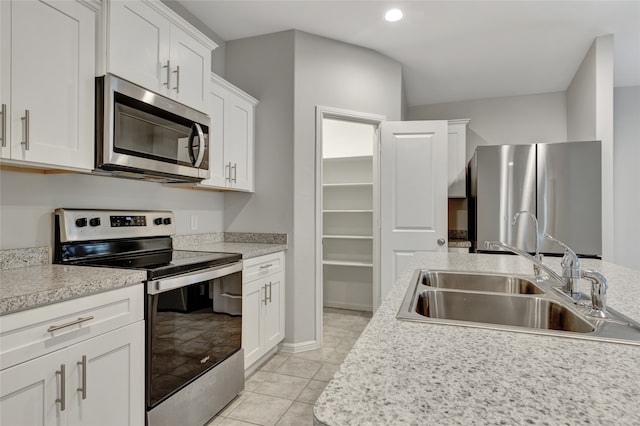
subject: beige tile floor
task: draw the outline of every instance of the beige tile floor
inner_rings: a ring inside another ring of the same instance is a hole
[[[329,308],[325,308],[323,323],[323,345],[321,349],[294,354],[278,352],[245,381],[245,390],[216,417],[207,426],[244,426],[248,425],[279,426],[293,425],[298,426],[313,425],[313,405],[369,321],[372,313]]]

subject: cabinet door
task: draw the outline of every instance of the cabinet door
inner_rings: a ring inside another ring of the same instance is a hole
[[[168,87],[175,85],[175,74],[170,73],[176,66],[169,63],[170,51],[171,24],[163,17],[143,2],[137,1],[111,1],[109,3],[108,46],[107,68],[109,72],[156,92],[165,95],[169,93]]]
[[[139,321],[130,325],[88,340],[70,347],[68,352],[69,368],[69,382],[67,396],[69,403],[68,421],[70,426],[79,425],[105,426],[118,425],[144,425],[144,321]]]
[[[10,23],[11,3],[7,1],[0,1],[0,104],[3,108],[4,113],[0,119],[0,138],[4,136],[4,139],[0,143],[0,158],[10,158],[10,142],[8,139],[10,135],[10,120],[8,116],[10,104],[10,92],[11,86],[10,75],[11,57],[10,59],[11,47],[11,28]]]
[[[171,85],[171,96],[185,104],[201,111],[207,111],[207,97],[209,82],[211,58],[211,51],[178,27],[173,26],[171,36],[171,64],[172,68]]]
[[[0,424],[16,426],[62,426],[67,424],[68,398],[65,402],[67,406],[65,410],[61,410],[61,403],[55,401],[62,396],[62,376],[55,371],[61,371],[61,365],[65,364],[65,369],[70,368],[65,358],[66,350],[60,350],[4,370],[0,372]],[[70,384],[66,382],[66,397],[70,394]]]
[[[242,322],[242,345],[244,349],[245,361],[245,370],[259,359],[264,354],[263,343],[263,327],[261,313],[265,302],[264,293],[265,289],[263,280],[257,280],[243,285]]]
[[[224,141],[225,121],[225,108],[228,98],[228,92],[212,81],[208,93],[208,106],[207,111],[211,118],[211,125],[209,133],[209,156],[210,178],[202,181],[201,185],[206,186],[223,188],[227,186],[228,169],[225,157]]]
[[[252,104],[234,95],[229,98],[228,120],[226,124],[225,143],[225,153],[227,161],[231,162],[231,172],[230,179],[232,188],[240,190],[250,191],[254,190],[253,164],[254,162],[254,109]]]
[[[10,54],[11,102],[9,106],[11,121],[11,158],[19,160],[89,169],[93,168],[93,127],[95,59],[95,13],[78,2],[12,1],[11,5],[11,39]]]
[[[278,344],[284,337],[284,311],[285,307],[284,300],[284,285],[283,274],[277,274],[268,278],[265,289],[266,293],[267,303],[263,305],[264,331],[264,351],[267,352]]]

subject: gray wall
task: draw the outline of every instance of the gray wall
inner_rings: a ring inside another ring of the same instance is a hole
[[[567,130],[569,140],[600,140],[602,149],[602,258],[609,261],[615,261],[614,236],[614,143],[613,126],[614,114],[613,105],[614,101],[613,86],[613,35],[604,35],[596,38],[586,54],[567,90]]]
[[[293,239],[295,247],[294,259],[295,263],[293,304],[296,308],[286,333],[293,331],[293,341],[299,343],[316,340],[314,327],[317,313],[311,308],[315,306],[315,285],[312,278],[315,274],[315,225],[316,216],[315,195],[316,135],[315,122],[317,105],[386,116],[388,120],[399,120],[401,116],[402,78],[400,64],[374,51],[301,32],[296,32],[295,45],[295,67],[294,184],[294,230]]]
[[[222,194],[208,191],[198,191],[167,187],[157,183],[82,174],[43,174],[16,172],[2,170],[0,174],[0,249],[51,246],[53,232],[51,217],[54,208],[148,209],[172,210],[175,215],[177,235],[223,231],[224,198]],[[198,230],[190,230],[191,215],[198,215]]]
[[[614,195],[615,255],[616,263],[640,270],[640,250],[638,246],[640,239],[640,221],[638,221],[638,212],[640,212],[640,169],[639,165],[640,157],[640,86],[616,88],[614,92],[614,175],[615,191]]]
[[[385,115],[389,119],[398,120],[401,113],[401,68],[398,63],[370,50],[296,31],[279,33],[227,42],[226,79],[259,99],[256,126],[256,193],[252,195],[225,194],[225,228],[230,231],[287,232],[289,236],[289,249],[287,253],[286,326],[286,343],[294,345],[314,342],[316,325],[315,298],[315,164],[315,109],[317,105]]]
[[[226,74],[229,81],[259,100],[256,111],[255,132],[255,194],[226,193],[225,198],[225,226],[228,231],[249,232],[268,232],[291,233],[293,229],[293,137],[294,115],[293,111],[294,91],[294,31],[287,31],[278,33],[227,42],[227,51]]]
[[[294,31],[288,31],[263,36],[231,41],[227,43],[226,75],[228,80],[259,100],[255,117],[255,194],[226,193],[225,198],[225,227],[226,231],[251,232],[275,232],[288,234],[288,249],[286,253],[285,294],[286,340],[292,341],[291,323],[296,311],[292,303],[295,283],[293,278],[295,243],[291,237],[293,233],[293,169],[294,85]]]
[[[558,142],[567,140],[566,113],[567,115],[565,92],[487,99],[408,107],[407,120],[420,120],[425,119],[434,120],[471,118],[467,130],[467,141],[466,156],[468,161],[478,145],[523,144],[542,142]]]
[[[594,119],[596,114],[596,50],[594,44],[586,54],[579,68],[573,78],[566,92],[567,102],[569,106],[567,118],[568,132],[568,138],[571,140],[591,140],[595,139],[596,131],[596,120]]]

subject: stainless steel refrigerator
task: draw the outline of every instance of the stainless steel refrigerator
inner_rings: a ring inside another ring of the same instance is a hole
[[[532,220],[522,214],[513,226],[512,219],[518,211],[526,210],[537,216],[540,232],[539,251],[546,254],[562,254],[561,248],[542,237],[545,232],[564,242],[580,255],[600,258],[602,251],[601,198],[601,142],[586,142],[549,143],[528,145],[512,145],[478,146],[467,168],[469,237],[472,243],[472,251],[483,252],[494,252],[485,248],[484,241],[502,241],[530,252],[535,251],[535,228]]]

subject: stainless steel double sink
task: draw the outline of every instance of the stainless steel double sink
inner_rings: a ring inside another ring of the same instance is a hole
[[[589,299],[585,297],[577,303],[562,295],[555,288],[562,284],[546,279],[508,274],[427,270],[416,270],[397,316],[401,320],[455,325],[569,337],[640,345],[640,324],[609,308],[613,318],[609,319],[594,318],[587,315],[590,310]]]

